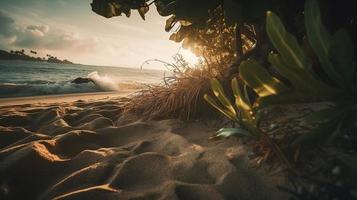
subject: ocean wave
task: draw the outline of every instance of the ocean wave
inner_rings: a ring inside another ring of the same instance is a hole
[[[97,72],[95,71],[88,74],[87,78],[92,79],[94,83],[91,82],[82,84],[77,84],[71,83],[72,80],[65,81],[61,82],[54,82],[50,81],[36,80],[30,81],[26,83],[0,83],[0,98],[13,97],[35,96],[40,95],[64,94],[77,93],[91,92],[110,91],[118,91],[122,89],[139,89],[143,84],[133,82],[131,83],[119,82],[121,81],[107,75],[102,76]]]
[[[51,84],[0,84],[0,98],[11,97],[22,97],[27,96],[46,95],[59,94],[76,93],[89,92],[93,92],[102,91],[94,85],[87,84],[77,85],[69,83],[53,83]]]
[[[113,78],[108,76],[109,75],[100,76],[98,72],[96,71],[95,71],[88,74],[87,78],[92,79],[90,80],[94,81],[95,85],[104,90],[108,90],[117,91],[119,90],[119,81],[118,81]]]

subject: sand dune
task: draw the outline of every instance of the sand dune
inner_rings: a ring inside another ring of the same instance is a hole
[[[209,122],[196,122],[184,123],[177,120],[152,121],[148,122],[138,121],[128,123],[127,118],[121,115],[122,100],[118,99],[107,99],[99,101],[81,101],[66,103],[38,104],[0,107],[0,199],[55,199],[59,200],[70,199],[202,199],[235,199],[246,200],[263,199],[284,199],[274,186],[278,183],[275,178],[256,168],[252,168],[244,148],[235,139],[212,142],[206,139],[220,125]]]

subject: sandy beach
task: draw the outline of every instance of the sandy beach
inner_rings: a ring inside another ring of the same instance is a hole
[[[46,0],[0,0],[0,200],[357,200],[357,0],[338,1],[306,0],[245,1],[231,0],[192,1],[186,0]]]
[[[0,106],[20,105],[27,104],[41,104],[58,103],[71,102],[80,100],[84,100],[88,101],[113,98],[120,97],[124,97],[133,94],[139,90],[131,89],[133,90],[128,90],[108,92],[103,92],[81,93],[64,94],[60,95],[50,95],[34,96],[26,97],[4,98],[0,98]]]
[[[138,199],[233,199],[247,200],[264,199],[285,199],[283,195],[276,189],[276,185],[284,183],[279,178],[253,166],[249,160],[247,150],[235,139],[216,141],[206,139],[215,132],[220,125],[211,121],[202,121],[184,122],[177,120],[154,121],[130,120],[122,114],[123,97],[129,93],[98,93],[96,94],[62,95],[43,98],[39,97],[6,99],[0,100],[0,199]]]

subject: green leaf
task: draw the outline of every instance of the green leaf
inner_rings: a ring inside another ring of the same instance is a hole
[[[305,97],[298,93],[294,91],[290,91],[283,94],[267,96],[263,97],[260,98],[256,101],[255,106],[261,108],[272,105],[284,104],[301,103],[307,102],[310,99],[307,97]]]
[[[296,89],[304,91],[309,91],[314,90],[308,82],[307,84],[305,77],[308,73],[302,69],[294,68],[290,67],[282,60],[281,56],[277,54],[271,53],[268,57],[269,62],[270,62],[275,69],[283,76],[289,80]]]
[[[342,114],[344,111],[338,107],[333,107],[325,109],[324,109],[313,113],[304,118],[304,122],[309,124],[314,123],[325,123],[330,121]]]
[[[329,53],[329,57],[335,68],[338,73],[344,78],[346,88],[347,87],[351,87],[351,85],[353,85],[354,74],[355,72],[356,64],[354,61],[354,55],[353,42],[349,36],[347,32],[341,29],[334,34],[332,44]]]
[[[238,119],[235,113],[230,112],[230,110],[228,110],[225,108],[219,105],[213,98],[206,94],[205,93],[204,98],[209,104],[220,112],[228,118],[232,120],[233,121],[238,122]]]
[[[237,114],[231,102],[227,97],[225,94],[224,90],[222,86],[217,79],[211,79],[211,88],[214,94],[222,105],[228,110],[236,116],[237,116]]]
[[[243,95],[239,86],[237,78],[233,78],[231,84],[232,84],[232,88],[233,94],[235,98],[235,102],[238,109],[239,108],[244,111],[251,111],[251,106],[248,99],[244,98],[247,97]]]
[[[233,94],[235,98],[236,107],[238,108],[239,113],[240,123],[244,125],[244,127],[251,127],[255,125],[256,123],[255,119],[253,115],[252,106],[249,101],[249,97],[247,93],[247,87],[248,86],[244,85],[244,92],[243,94],[238,83],[238,81],[235,77],[231,82],[232,86]]]
[[[138,11],[142,19],[145,20],[145,14],[149,11],[149,7],[146,3],[145,6],[139,8]]]
[[[250,106],[251,108],[254,102],[254,100],[251,100],[249,96],[248,89],[249,91],[249,86],[245,84],[244,83],[243,90],[243,96],[242,98],[246,99],[246,101]]]
[[[315,0],[307,0],[305,4],[305,8],[304,12],[305,16],[305,22],[307,37],[310,44],[315,53],[318,57],[321,65],[326,74],[337,84],[341,86],[342,82],[343,83],[341,78],[334,68],[329,58],[329,51],[331,47],[332,43],[332,37],[323,25],[321,21],[320,11],[318,6],[318,2]]]
[[[165,31],[168,32],[169,32],[176,23],[177,22],[176,17],[176,16],[174,15],[172,16],[166,20]]]
[[[297,39],[291,34],[287,32],[283,24],[277,15],[272,12],[268,11],[267,14],[267,22],[266,27],[267,33],[272,43],[276,49],[280,54],[282,58],[286,64],[293,68],[310,70],[312,64],[297,41]]]
[[[223,128],[216,132],[217,133],[213,136],[209,138],[215,140],[213,139],[227,138],[232,136],[247,137],[254,137],[254,135],[245,129],[241,128]]]
[[[306,96],[311,95],[310,99],[324,99],[327,97],[331,97],[332,93],[337,91],[321,81],[315,78],[311,72],[304,69],[290,67],[282,60],[281,56],[277,54],[271,53],[268,57],[269,61],[278,72],[283,76],[288,79],[296,90],[296,92]]]
[[[165,17],[171,15],[175,13],[175,10],[177,6],[177,2],[173,0],[169,0],[171,1],[155,1],[155,5],[157,9],[157,10],[160,15]]]
[[[243,80],[257,93],[259,97],[263,97],[267,96],[274,95],[285,92],[289,90],[284,84],[277,79],[270,75],[268,71],[265,68],[255,61],[251,60],[249,60],[241,63],[240,67],[239,65],[240,74]]]

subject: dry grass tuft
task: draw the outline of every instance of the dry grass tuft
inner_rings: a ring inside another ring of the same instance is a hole
[[[170,64],[166,63],[166,67],[170,67],[170,68],[174,75],[165,78],[164,84],[155,86],[149,86],[148,88],[141,91],[131,99],[131,101],[124,107],[124,112],[134,114],[142,118],[147,119],[179,118],[185,120],[187,120],[204,115],[211,111],[208,105],[204,102],[203,97],[204,94],[210,91],[210,79],[214,77],[220,76],[220,71],[225,68],[221,68],[218,70],[204,64],[204,62],[200,62],[199,66],[192,67],[179,55],[175,56],[176,64]]]

